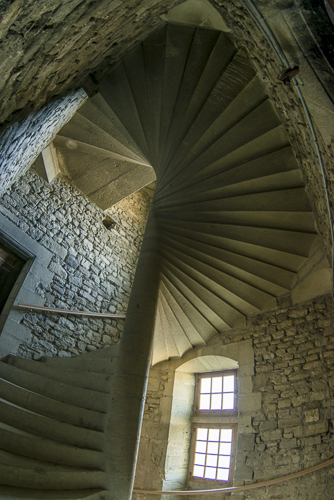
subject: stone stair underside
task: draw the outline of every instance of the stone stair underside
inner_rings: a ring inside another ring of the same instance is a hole
[[[167,24],[149,37],[121,62],[101,84],[99,94],[87,101],[58,135],[54,142],[62,169],[77,187],[102,208],[107,207],[157,178],[157,182],[152,208],[159,223],[162,262],[161,269],[161,283],[152,363],[179,356],[194,346],[206,343],[215,333],[245,324],[246,317],[276,304],[276,298],[290,290],[298,269],[307,257],[316,234],[313,217],[298,164],[286,133],[273,104],[266,94],[244,52],[235,47],[225,33],[210,29]]]
[[[98,94],[84,103],[69,122],[63,127],[53,142],[61,171],[81,192],[87,196],[103,210],[108,208],[124,198],[154,181],[156,177],[154,170],[117,118],[112,110],[102,96]]]
[[[191,347],[206,343],[215,333],[244,324],[248,315],[276,305],[276,298],[290,289],[299,267],[307,257],[316,234],[312,212],[294,153],[276,110],[266,94],[244,52],[236,49],[226,34],[214,30],[168,24],[139,45],[102,83],[100,93],[137,146],[137,155],[148,160],[157,174],[157,185],[151,209],[159,223],[162,262],[161,280],[152,363],[183,355]]]
[[[61,168],[76,186],[103,209],[157,179],[152,209],[159,223],[162,263],[153,363],[184,354],[191,347],[205,343],[217,332],[246,324],[246,316],[276,305],[276,298],[290,290],[300,266],[308,256],[316,234],[313,215],[294,153],[277,112],[261,85],[245,53],[237,49],[225,33],[207,28],[167,24],[142,42],[102,81],[99,94],[88,100],[56,137],[54,143]]]

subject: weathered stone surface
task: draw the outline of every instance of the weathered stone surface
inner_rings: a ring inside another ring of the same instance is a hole
[[[35,238],[38,231],[38,241],[51,252],[52,258],[45,272],[52,272],[53,278],[47,288],[39,281],[39,294],[44,298],[44,306],[122,314],[126,313],[126,308],[148,214],[150,200],[147,194],[138,192],[108,210],[117,224],[109,232],[102,223],[105,213],[76,191],[64,180],[58,180],[49,185],[31,170],[7,191],[3,197],[0,209],[4,216],[14,213],[19,214],[16,223],[21,229],[23,221],[25,234]],[[38,357],[43,354],[63,356],[76,355],[84,351],[90,351],[117,342],[121,334],[124,320],[78,318],[71,316],[65,317],[49,314],[37,314],[28,312],[24,317],[22,323],[32,334],[31,340],[21,342],[17,352],[24,357]]]
[[[313,303],[308,303],[300,307],[290,307],[284,311],[279,309],[252,317],[247,328],[221,334],[221,342],[224,346],[251,338],[253,343],[255,364],[255,373],[252,377],[254,393],[262,395],[259,408],[254,409],[247,427],[247,435],[243,432],[238,436],[235,475],[235,485],[247,484],[254,480],[260,481],[286,475],[324,461],[332,457],[332,445],[331,420],[334,414],[326,412],[332,397],[328,393],[330,384],[334,385],[334,368],[327,356],[327,338],[319,335],[318,322],[334,321],[331,296],[323,296]],[[165,393],[161,390],[154,393],[149,392],[145,412],[145,420],[155,422],[158,427],[154,427],[154,439],[160,435],[162,439],[159,447],[155,447],[155,452],[160,449],[159,462],[163,461],[163,450],[167,440],[162,431],[166,422],[163,411]],[[288,498],[295,498],[294,481],[288,481],[285,486],[270,487],[267,491],[267,499],[284,500]],[[311,495],[298,497],[304,500],[322,500],[324,489],[318,496],[318,486],[310,476],[305,476],[300,482]],[[282,336],[277,343],[266,341],[268,326],[285,321],[290,318],[282,329]],[[251,394],[239,394],[239,418],[243,418],[243,411],[251,409]],[[306,362],[306,358],[315,356],[320,361],[321,378],[312,365],[314,361]],[[316,478],[322,477],[324,482],[331,481],[331,468],[327,469],[317,474]],[[261,498],[259,489],[256,493],[244,492],[244,499]],[[150,429],[146,427],[145,439],[150,440]],[[266,364],[263,360],[264,354],[271,354]],[[306,332],[304,327],[307,321],[311,326]],[[242,400],[246,396],[250,402],[249,406]],[[306,347],[301,353],[301,346]],[[334,339],[333,334],[328,339]],[[140,480],[140,473],[136,481]]]

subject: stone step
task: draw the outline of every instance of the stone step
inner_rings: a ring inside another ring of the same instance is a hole
[[[0,399],[1,417],[1,426],[5,428],[8,425],[26,433],[45,438],[62,443],[92,450],[99,451],[103,450],[103,432],[84,427],[84,414],[82,419],[83,423],[77,421],[75,426],[66,422],[72,418],[65,417],[64,421],[60,421],[59,416],[55,415],[53,419],[42,414],[33,413],[25,408],[14,405],[10,399],[6,401]],[[24,393],[27,399],[29,395],[26,390]]]
[[[170,224],[160,221],[160,224],[165,233],[172,238],[177,237],[184,237],[188,239],[192,242],[198,242],[207,246],[213,249],[216,248],[221,249],[256,260],[285,269],[288,271],[295,273],[305,260],[305,256],[298,255],[256,244],[252,244],[245,241],[235,239],[222,236],[222,232],[218,230],[211,233],[205,230],[205,224],[201,227],[194,224],[183,224],[179,222],[178,225],[174,222]]]
[[[167,225],[178,229],[187,230],[196,233],[201,233],[201,237],[204,241],[208,242],[216,240],[216,237],[247,243],[269,249],[277,250],[284,253],[307,258],[315,237],[315,233],[301,233],[297,231],[256,227],[234,225],[230,224],[205,222],[188,220],[166,220]],[[160,224],[164,226],[164,221],[160,220]]]
[[[177,346],[178,353],[179,353],[177,357],[181,357],[189,350],[194,346],[190,341],[183,329],[182,326],[178,320],[176,315],[165,298],[162,292],[160,296],[160,301],[168,327],[168,335],[172,336],[174,344]]]
[[[181,352],[178,347],[178,346],[175,342],[174,337],[171,332],[171,325],[170,325],[161,301],[159,301],[157,312],[157,321],[160,325],[161,330],[164,332],[166,351],[168,359],[173,358],[180,358]]]
[[[258,277],[270,282],[275,287],[277,295],[289,289],[297,273],[283,268],[274,264],[269,264],[253,258],[239,254],[235,251],[227,250],[195,240],[185,236],[165,232],[163,239],[169,245],[195,258],[213,266],[215,268],[238,275],[239,271],[242,273],[243,271],[254,276],[253,280]]]
[[[104,99],[111,108],[135,142],[145,157],[145,158],[149,158],[149,149],[139,114],[131,87],[128,80],[124,64],[120,64],[115,69],[112,74],[105,78],[101,84],[100,89],[100,93]]]
[[[170,253],[174,258],[179,260],[189,266],[193,266],[195,270],[218,282],[230,292],[232,292],[230,302],[236,301],[236,303],[241,310],[248,309],[250,304],[257,308],[265,301],[287,292],[289,288],[280,286],[273,282],[270,271],[264,279],[256,274],[250,265],[251,272],[243,270],[242,267],[230,265],[228,262],[223,262],[219,259],[213,258],[208,254],[204,254],[187,247],[183,245],[179,245],[174,242],[166,242],[166,253]],[[277,269],[277,274],[279,274],[279,269]],[[242,299],[239,302],[238,298]]]
[[[186,316],[188,320],[191,324],[196,336],[201,338],[196,338],[194,345],[202,345],[206,343],[212,335],[218,332],[206,317],[200,309],[201,303],[196,300],[196,296],[185,286],[179,286],[178,280],[174,276],[166,267],[162,272],[162,282],[167,290],[180,307],[184,316]]]
[[[174,147],[174,154],[169,154],[166,163],[170,160],[172,166],[183,160],[203,137],[203,132],[211,128],[223,111],[227,109],[235,99],[243,90],[255,76],[254,70],[249,64],[243,52],[236,52],[235,48],[228,43],[226,49],[227,49],[216,68],[221,73],[215,82],[210,82],[204,89],[205,78],[202,79],[200,87],[202,87],[202,100],[198,100],[198,95],[197,88],[191,99],[190,105],[181,122],[178,126],[178,139]],[[213,59],[209,62],[214,61],[216,55],[215,51],[220,47],[226,36],[222,33],[212,53]]]
[[[83,499],[88,500],[106,500],[108,497],[108,492],[102,488],[96,489],[65,490],[50,490],[48,489],[38,490],[30,488],[22,488],[6,486],[0,486],[0,499],[4,500],[10,498],[16,499],[23,498],[27,500],[79,500]]]
[[[192,97],[206,68],[213,49],[219,38],[219,31],[207,30],[198,26],[195,31],[184,68],[183,74],[175,104],[169,128],[169,131],[165,145],[165,154],[162,156],[165,158],[164,165],[168,164],[170,161],[171,152],[175,150],[175,142],[177,145],[179,138],[178,134],[179,126],[186,113],[191,102]],[[208,80],[209,85],[213,83]]]
[[[184,280],[194,280],[193,286],[202,287],[207,291],[206,296],[206,301],[212,295],[212,302],[216,304],[216,311],[225,318],[229,317],[229,325],[232,326],[241,320],[240,315],[245,316],[259,312],[261,305],[273,302],[276,306],[276,301],[273,296],[266,293],[233,276],[218,270],[193,258],[169,248],[167,252],[163,252],[164,260],[175,267],[184,274]],[[220,299],[221,306],[219,310],[218,303]]]
[[[32,414],[37,414],[43,416],[44,421],[46,416],[74,426],[80,426],[91,430],[102,431],[104,427],[104,413],[99,412],[82,408],[65,403],[28,391],[27,390],[0,379],[0,397],[2,401],[0,404],[4,411],[12,412],[15,406]],[[12,404],[12,408],[7,409],[8,403]],[[9,413],[11,416],[12,419],[12,413]]]
[[[137,154],[116,139],[106,131],[94,123],[94,115],[88,118],[77,112],[73,117],[61,130],[61,136],[67,138],[70,150],[75,152],[74,146],[76,142],[85,144],[104,151],[107,151],[116,155],[120,158],[132,160],[136,163],[143,163],[147,164],[142,157]]]
[[[161,117],[159,129],[160,129],[159,140],[159,164],[157,165],[159,176],[163,173],[160,168],[163,164],[165,152],[168,148],[167,137],[170,130],[172,120],[181,84],[184,74],[184,69],[186,65],[192,41],[194,37],[196,27],[184,26],[182,32],[182,36],[180,36],[180,31],[179,26],[171,24],[167,24],[167,35],[165,51],[164,74]]]
[[[96,391],[108,394],[112,372],[107,374],[89,372],[86,370],[80,370],[69,363],[67,364],[70,369],[58,371],[51,365],[10,355],[6,359],[6,364],[19,368],[28,372],[37,374],[46,378],[64,383],[68,385],[81,388],[92,391]]]
[[[9,452],[13,454],[38,460],[63,465],[75,467],[81,467],[89,469],[102,469],[104,458],[102,452],[76,446],[72,446],[68,443],[61,443],[54,440],[34,435],[36,434],[23,433],[10,425],[3,429],[0,423],[0,449]]]
[[[296,163],[294,153],[290,146],[281,147],[278,143],[278,149],[262,155],[248,161],[234,162],[218,165],[216,170],[207,171],[207,169],[191,176],[187,181],[178,183],[177,185],[170,186],[169,193],[165,195],[164,202],[169,204],[169,200],[182,196],[182,201],[192,196],[192,193],[196,191],[198,197],[205,199],[214,190],[220,187],[224,187],[252,180],[258,180],[265,177],[277,174],[296,170]],[[155,205],[159,206],[159,200],[155,199]]]
[[[24,498],[27,500],[79,500],[83,499],[88,500],[109,500],[109,493],[105,490],[101,488],[76,490],[47,490],[49,489],[38,490],[30,488],[22,488],[7,486],[0,486],[0,498],[2,499],[15,498],[13,499]]]
[[[104,392],[100,392],[72,386],[64,382],[60,382],[44,376],[24,370],[15,366],[4,363],[0,363],[0,378],[10,383],[29,391],[51,399],[89,410],[105,413],[107,406],[107,394]]]
[[[166,166],[166,173],[161,179],[165,184],[180,176],[184,175],[186,169],[194,174],[218,160],[260,137],[266,132],[280,125],[277,115],[274,109],[256,78],[255,77],[225,109],[223,104],[219,117],[206,127],[202,127],[202,121],[198,118],[197,131],[195,122],[184,140],[185,146],[171,158]]]
[[[57,465],[46,462],[24,457],[0,450],[0,475],[3,486],[11,486],[24,488],[41,489],[55,489],[53,490],[73,489],[100,488],[105,479],[105,473],[100,470],[95,470]]]
[[[78,109],[77,113],[90,121],[109,134],[113,138],[137,156],[144,160],[148,161],[143,155],[141,151],[129,133],[110,106],[108,104],[101,94],[98,93],[88,100]]]
[[[168,197],[163,204],[163,210],[177,206],[184,207],[186,210],[196,203],[205,209],[207,202],[246,195],[273,192],[288,189],[305,187],[299,170],[295,169],[287,172],[276,173],[271,175],[267,173],[263,176],[242,181],[242,175],[236,177],[229,182],[222,175],[223,179],[212,177],[204,183],[198,183],[190,188],[192,189],[183,190],[182,194],[182,198],[180,201],[180,191],[173,196]],[[247,173],[250,177],[251,173],[244,168],[243,171]]]
[[[177,287],[190,303],[191,302],[206,319],[211,326],[211,329],[215,329],[217,332],[228,329],[240,319],[242,319],[243,315],[227,304],[222,303],[220,299],[216,295],[212,293],[204,286],[182,271],[176,266],[164,259],[162,265],[162,271],[164,275],[168,277],[175,287]],[[228,315],[224,316],[223,311]]]
[[[160,285],[161,294],[163,295],[164,299],[178,322],[179,323],[192,346],[205,345],[205,342],[200,334],[195,327],[196,321],[195,313],[191,315],[195,324],[193,324],[188,316],[182,308],[180,302],[175,299],[170,289],[173,286],[167,282],[162,281]]]

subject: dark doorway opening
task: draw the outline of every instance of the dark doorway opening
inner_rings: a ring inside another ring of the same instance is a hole
[[[11,250],[7,247],[4,244],[0,243],[0,314],[2,312],[6,302],[14,286],[16,281],[20,274],[25,264],[25,260],[18,256]]]

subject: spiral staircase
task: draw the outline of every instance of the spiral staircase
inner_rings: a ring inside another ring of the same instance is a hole
[[[1,477],[0,498],[63,499],[67,498],[130,499],[133,470],[130,466],[119,482],[112,480],[119,456],[120,467],[126,468],[121,456],[129,440],[134,464],[146,381],[132,391],[126,383],[147,377],[149,364],[180,356],[195,346],[206,344],[216,333],[245,325],[248,316],[276,305],[276,298],[288,292],[316,237],[313,215],[294,153],[274,105],[264,91],[245,53],[235,47],[224,32],[204,28],[166,24],[139,45],[101,82],[99,93],[87,101],[53,141],[62,172],[91,200],[104,209],[156,179],[156,187],[119,353],[109,349],[72,359],[46,359],[38,362],[9,357],[0,362],[1,382]],[[109,422],[119,422],[130,411],[138,430],[125,434]],[[131,397],[139,399],[128,410]],[[123,387],[130,400],[123,399]]]

